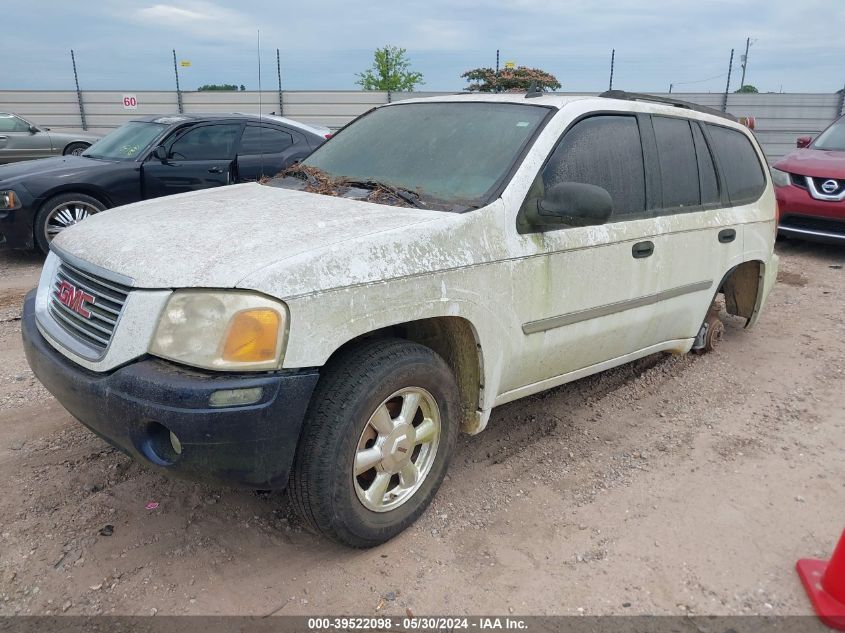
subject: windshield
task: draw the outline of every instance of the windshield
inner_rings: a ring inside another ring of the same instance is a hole
[[[840,119],[821,134],[819,136],[812,145],[813,149],[828,150],[845,151],[845,119]]]
[[[404,104],[382,107],[357,120],[309,156],[302,164],[319,169],[330,177],[354,181],[375,182],[415,192],[423,198],[429,197],[440,201],[474,205],[481,204],[500,183],[550,110],[541,106],[501,103],[462,102]]]
[[[91,158],[113,160],[131,160],[136,158],[159,136],[166,126],[154,123],[140,122],[130,122],[103,137],[81,155]]]

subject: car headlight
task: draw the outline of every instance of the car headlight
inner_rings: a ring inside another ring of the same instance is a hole
[[[779,187],[787,186],[791,184],[790,174],[786,172],[775,168],[771,168],[772,179],[774,186]]]
[[[13,190],[0,190],[0,210],[10,210],[20,208],[21,204],[20,199]]]
[[[273,370],[280,367],[288,327],[287,308],[283,303],[255,293],[235,291],[179,290],[171,296],[160,317],[150,349],[151,354],[188,365],[214,370],[245,371]]]

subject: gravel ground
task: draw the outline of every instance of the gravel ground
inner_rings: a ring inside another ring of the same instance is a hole
[[[745,331],[738,320],[728,320],[725,341],[715,353],[702,357],[657,355],[497,409],[483,435],[460,440],[449,476],[431,508],[415,526],[386,545],[367,551],[347,550],[305,532],[290,513],[284,493],[251,493],[169,480],[129,460],[77,424],[34,379],[25,362],[19,339],[19,308],[23,293],[37,282],[40,260],[16,253],[0,252],[0,596],[0,614],[407,614],[728,614],[807,614],[812,612],[793,568],[798,557],[828,557],[845,523],[845,269],[845,248],[790,241],[778,244],[783,270],[758,327]]]

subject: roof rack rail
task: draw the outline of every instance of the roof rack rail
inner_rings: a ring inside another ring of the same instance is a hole
[[[738,120],[734,116],[716,109],[673,98],[651,95],[643,93],[637,93],[620,90],[609,90],[600,94],[599,97],[625,100],[630,101],[641,101],[654,102],[704,113],[728,119],[735,122]]]

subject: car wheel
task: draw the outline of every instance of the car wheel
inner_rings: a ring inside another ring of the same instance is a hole
[[[104,210],[105,206],[98,200],[88,195],[75,193],[67,193],[58,195],[46,201],[40,208],[35,218],[34,233],[36,242],[40,250],[46,254],[49,250],[50,242],[62,231],[68,227],[78,223],[90,216]]]
[[[64,150],[63,153],[65,155],[70,155],[79,156],[86,150],[90,147],[90,144],[84,143],[82,142],[70,143]]]
[[[412,524],[428,506],[443,480],[459,431],[459,396],[454,376],[444,360],[429,348],[403,340],[390,339],[369,342],[351,350],[326,368],[315,391],[298,446],[289,488],[294,508],[312,530],[347,545],[362,548],[378,545],[395,536]]]

